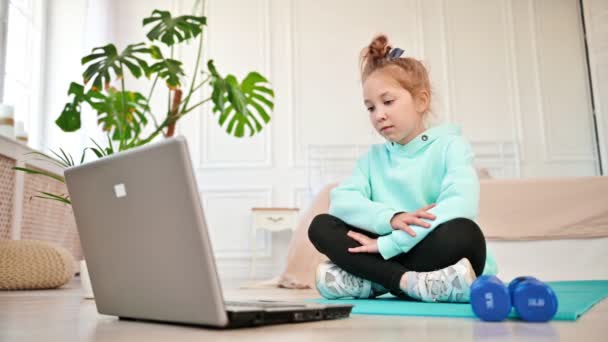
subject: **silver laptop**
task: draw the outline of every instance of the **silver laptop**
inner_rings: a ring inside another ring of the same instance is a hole
[[[214,257],[185,138],[177,137],[117,154],[65,170],[65,177],[99,313],[118,316],[124,319],[149,320],[225,328],[320,320],[348,317],[352,309],[351,305],[327,305],[312,303],[261,301],[225,303],[218,276]],[[228,216],[222,229],[230,229],[232,225]]]

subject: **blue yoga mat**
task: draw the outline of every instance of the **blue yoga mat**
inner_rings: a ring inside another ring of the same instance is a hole
[[[375,299],[365,300],[337,300],[315,299],[309,301],[321,303],[337,303],[354,305],[352,314],[379,315],[418,316],[465,317],[476,318],[469,304],[439,303],[427,303],[403,300],[388,294]],[[608,279],[599,281],[570,281],[548,282],[558,296],[558,311],[553,320],[574,321],[597,303],[608,296]],[[516,318],[517,316],[513,310],[509,317]]]

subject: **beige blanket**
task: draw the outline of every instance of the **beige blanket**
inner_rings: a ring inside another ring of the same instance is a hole
[[[608,177],[579,177],[577,178],[531,179],[517,179],[503,180],[489,179],[481,180],[480,216],[477,221],[489,240],[574,239],[604,237],[608,236]],[[312,204],[302,216],[290,243],[286,268],[282,275],[278,278],[278,285],[287,288],[314,288],[314,271],[319,263],[327,257],[317,252],[308,239],[307,231],[311,221],[316,215],[327,212],[329,207],[329,193],[335,184],[327,186],[317,195]]]

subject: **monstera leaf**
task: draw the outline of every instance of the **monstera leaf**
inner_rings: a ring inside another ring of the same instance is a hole
[[[150,73],[149,68],[145,60],[141,59],[142,55],[150,53],[150,49],[144,46],[144,43],[131,44],[126,47],[121,54],[118,54],[116,47],[112,44],[94,48],[91,54],[82,58],[81,63],[83,65],[90,63],[83,75],[85,85],[93,78],[92,90],[97,91],[101,89],[109,87],[111,78],[110,71],[112,71],[118,79],[123,78],[123,65],[126,66],[134,77],[139,78],[143,73],[148,77]]]
[[[169,11],[154,10],[150,17],[143,19],[143,26],[153,23],[157,24],[148,32],[147,37],[152,41],[158,40],[164,43],[168,46],[172,46],[176,41],[181,42],[188,39],[193,38],[201,34],[203,27],[206,23],[206,17],[187,15],[176,17],[172,17]]]
[[[154,59],[161,60],[149,66],[149,72],[158,74],[158,77],[165,80],[168,87],[172,89],[177,88],[181,86],[180,77],[185,75],[184,71],[182,67],[182,62],[177,60],[164,57],[160,49],[156,46],[152,45],[149,50],[150,50],[150,54]]]
[[[182,66],[182,62],[172,59],[165,59],[161,61],[154,64],[150,67],[151,72],[158,73],[159,77],[165,80],[168,87],[172,89],[179,88],[177,87],[181,86],[180,80],[180,76],[185,75]]]
[[[122,130],[122,139],[132,139],[138,136],[148,122],[144,112],[147,110],[148,103],[145,97],[140,93],[129,91],[120,91],[110,88],[107,95],[99,92],[91,92],[87,98],[87,102],[97,111],[98,117],[98,122],[104,131],[112,133],[112,140],[120,140],[121,137],[120,130]],[[123,111],[123,103],[127,110]]]
[[[219,114],[218,122],[220,126],[224,127],[228,133],[236,137],[243,137],[248,130],[249,136],[259,133],[263,128],[263,124],[267,124],[270,120],[268,112],[273,110],[274,104],[271,99],[274,98],[274,92],[268,86],[268,80],[258,73],[254,72],[249,73],[241,83],[238,82],[235,76],[229,75],[225,79],[221,77],[214,65],[212,59],[208,63],[208,68],[212,77],[211,84],[213,88],[211,98],[214,104],[212,111]]]
[[[86,100],[86,96],[84,90],[84,86],[74,82],[73,81],[70,85],[68,92],[68,95],[73,95],[74,97],[72,101],[65,104],[64,108],[58,119],[55,120],[56,125],[60,127],[63,131],[68,132],[73,132],[78,130],[81,126],[81,103]]]

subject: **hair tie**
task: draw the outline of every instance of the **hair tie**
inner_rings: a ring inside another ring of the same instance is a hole
[[[389,51],[388,58],[390,60],[398,59],[404,52],[405,51],[399,48],[394,48]]]

